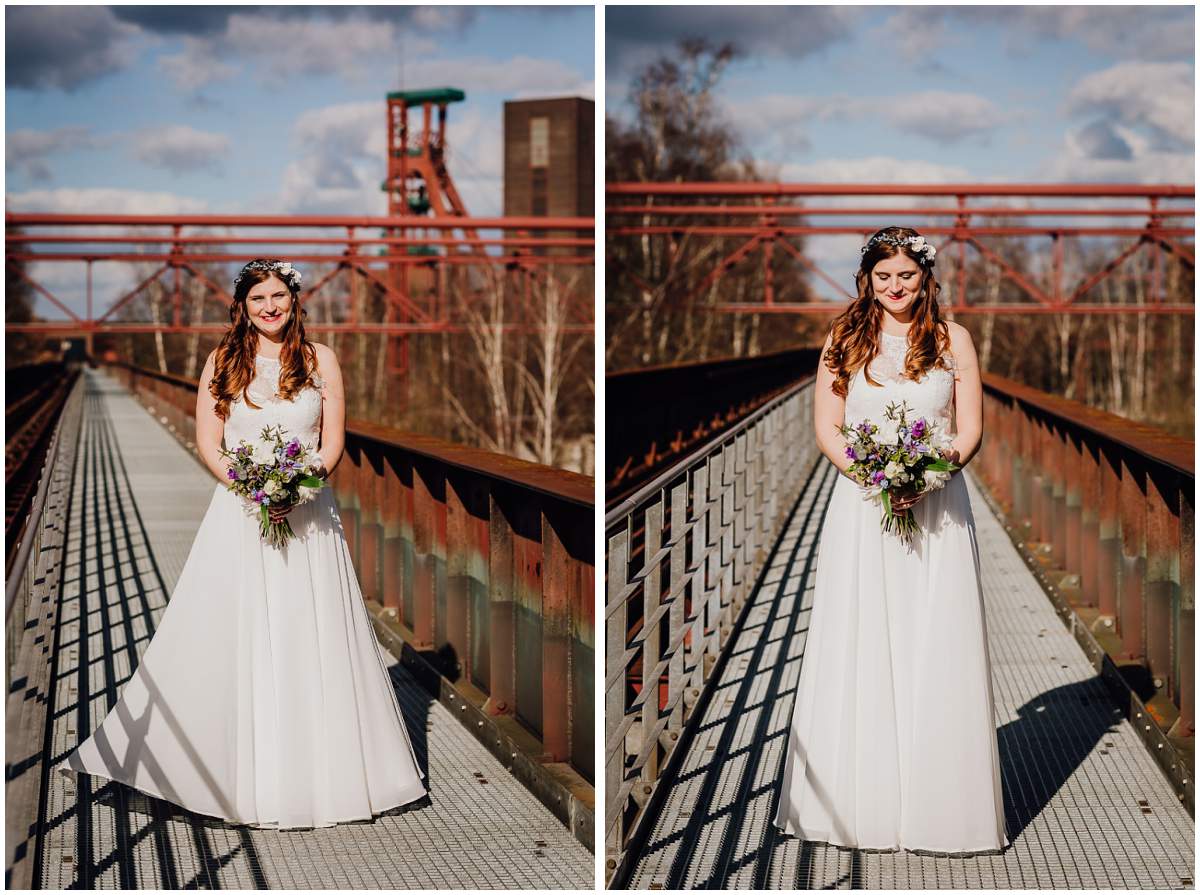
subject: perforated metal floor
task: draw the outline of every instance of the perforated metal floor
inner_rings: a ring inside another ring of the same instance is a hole
[[[676,779],[659,783],[670,788],[629,888],[1105,889],[1194,888],[1195,825],[1048,601],[968,474],[982,569],[1010,847],[1001,855],[954,857],[868,852],[778,837],[772,827],[796,684],[802,659],[815,579],[815,548],[837,471],[822,459],[773,556],[762,587],[753,595],[745,626],[736,635],[700,727]]]
[[[440,705],[428,696],[394,659],[391,670],[413,741],[431,786],[431,801],[372,821],[301,832],[238,828],[190,813],[117,784],[83,776],[79,784],[52,773],[42,816],[46,830],[39,882],[42,888],[324,888],[347,889],[434,888],[593,888],[595,858]],[[75,472],[55,655],[57,665],[50,762],[59,762],[102,719],[152,635],[212,493],[214,481],[140,405],[108,377],[88,371],[85,414]]]

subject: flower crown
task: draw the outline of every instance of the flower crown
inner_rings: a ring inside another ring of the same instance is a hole
[[[291,262],[281,261],[254,260],[244,266],[235,279],[233,289],[235,294],[242,279],[251,271],[262,271],[276,274],[294,291],[298,291],[301,283],[301,275],[299,271],[292,267]]]
[[[863,248],[859,251],[864,254],[873,246],[882,243],[893,245],[901,248],[908,246],[916,253],[921,256],[923,263],[931,267],[934,262],[936,250],[932,244],[927,242],[923,236],[898,237],[888,234],[873,236]]]

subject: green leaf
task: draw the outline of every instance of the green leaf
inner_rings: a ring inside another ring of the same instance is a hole
[[[947,460],[943,459],[939,459],[927,465],[925,468],[936,471],[952,472],[959,468],[959,467]]]
[[[311,488],[319,488],[324,486],[324,480],[315,476],[307,476],[299,480],[299,484]]]

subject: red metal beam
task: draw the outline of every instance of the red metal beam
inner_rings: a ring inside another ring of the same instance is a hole
[[[445,264],[464,265],[478,265],[482,263],[492,263],[497,265],[518,264],[541,266],[558,265],[586,265],[594,263],[593,256],[535,255],[444,255],[430,256],[412,255],[386,256],[334,254],[290,254],[288,260],[297,263],[336,263],[349,259],[377,265],[417,267]],[[243,253],[210,254],[178,253],[165,254],[76,252],[72,253],[44,253],[18,251],[7,253],[10,259],[31,262],[96,261],[127,262],[153,262],[177,264],[187,261],[198,263],[244,263],[254,256]]]
[[[526,230],[574,230],[593,231],[595,222],[592,217],[472,217],[436,218],[421,216],[314,216],[292,215],[195,215],[76,214],[23,213],[7,212],[6,226],[87,225],[92,226],[189,226],[262,227],[288,229],[310,227],[402,228],[438,230],[475,229]]]
[[[609,236],[673,235],[734,236],[776,235],[782,236],[831,235],[868,235],[873,228],[855,225],[817,227],[765,225],[743,225],[682,226],[662,225],[608,227],[605,234]],[[971,234],[983,236],[1047,236],[1052,232],[1067,236],[1115,236],[1138,237],[1146,233],[1145,228],[1123,227],[1014,227],[970,225]],[[961,234],[963,228],[952,226],[930,226],[920,228],[923,235],[955,236]],[[1194,230],[1182,226],[1158,229],[1159,234],[1174,236],[1194,236]]]
[[[33,288],[76,321],[81,319],[55,296],[42,286],[31,278],[28,274],[9,258],[8,268],[16,274]]]
[[[876,217],[884,216],[893,217],[936,216],[951,217],[960,214],[958,207],[936,206],[918,206],[903,208],[877,206],[859,207],[819,207],[800,205],[775,205],[770,207],[749,205],[619,205],[606,207],[607,215],[662,216],[670,215],[691,216],[761,216],[768,213],[778,217],[789,217],[819,215],[843,216],[856,215]],[[1075,209],[1063,207],[1028,208],[1001,206],[975,206],[967,208],[971,215],[1029,217],[1083,217],[1087,216],[1112,217],[1145,217],[1151,212],[1147,209],[1125,208],[1103,209]],[[1194,208],[1157,212],[1158,217],[1194,217]]]
[[[365,237],[343,238],[331,237],[223,236],[183,235],[179,237],[134,234],[118,236],[76,236],[65,234],[7,234],[6,241],[13,244],[37,243],[71,244],[162,244],[204,245],[239,244],[298,245],[344,245],[352,248],[363,245],[426,246],[430,245],[459,246],[465,243],[484,246],[511,247],[591,247],[595,239],[555,237],[492,238],[398,237]]]
[[[101,323],[81,320],[77,321],[47,321],[35,323],[5,324],[6,331],[52,335],[116,334],[147,333],[188,334],[199,332],[220,335],[228,330],[227,323],[205,323],[190,325],[155,324],[151,322]],[[305,322],[305,332],[328,332],[358,334],[384,334],[397,335],[427,333],[458,333],[471,331],[471,327],[465,324],[436,322],[424,323],[337,323]],[[591,332],[595,329],[591,323],[560,324],[560,328],[567,332]],[[507,332],[529,331],[531,326],[521,323],[499,324],[499,328]]]
[[[898,184],[894,183],[852,184],[753,182],[656,183],[617,182],[605,185],[608,196],[639,195],[686,196],[791,196],[824,195],[1003,196],[1139,197],[1195,198],[1195,185],[1156,185],[1099,183],[1089,184],[985,184],[975,183],[953,184]]]
[[[1092,304],[1074,303],[1067,307],[1054,306],[1031,302],[1022,303],[955,306],[947,310],[955,314],[995,314],[999,315],[1080,313],[1101,314],[1146,313],[1155,314],[1195,314],[1194,305],[1161,303],[1141,305]],[[742,313],[838,314],[845,310],[846,304],[841,302],[781,303],[777,302],[769,307],[761,303],[729,303],[715,304],[714,309],[721,312]]]

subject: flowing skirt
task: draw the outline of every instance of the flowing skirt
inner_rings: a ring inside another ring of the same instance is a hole
[[[928,494],[912,510],[923,530],[910,546],[880,529],[881,507],[864,499],[858,485],[839,473],[820,535],[812,608],[791,723],[776,825],[789,835],[846,847],[950,853],[992,852],[1007,846],[989,657],[976,534],[966,481],[956,472],[943,489]]]
[[[82,772],[111,779],[197,812],[235,823],[284,829],[317,827],[366,818],[422,798],[427,791],[350,558],[336,503],[328,486],[312,502],[298,506],[287,517],[297,536],[280,549],[262,543],[257,521],[230,490],[218,483],[176,586],[151,641],[116,704],[92,735],[57,767],[63,773]]]

